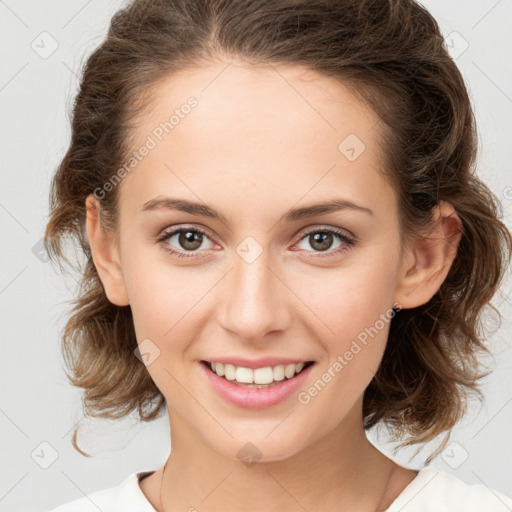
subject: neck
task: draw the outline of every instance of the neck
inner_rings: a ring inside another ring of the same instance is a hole
[[[220,454],[209,445],[179,418],[170,413],[172,451],[163,473],[160,512],[170,512],[176,510],[206,510],[213,512],[239,509],[242,503],[245,512],[254,512],[264,510],[268,512],[304,509],[310,512],[330,510],[355,510],[372,512],[385,509],[390,502],[386,492],[392,471],[396,465],[369,442],[361,424],[346,422],[315,443],[286,459],[250,465]]]

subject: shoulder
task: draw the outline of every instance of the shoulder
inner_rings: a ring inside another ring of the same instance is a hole
[[[98,512],[98,510],[105,512],[155,512],[155,510],[145,496],[142,491],[139,484],[139,477],[149,472],[142,472],[129,475],[120,485],[91,493],[83,497],[61,505],[48,512]]]
[[[512,499],[504,494],[481,484],[470,484],[453,475],[437,469],[432,466],[427,466],[420,471],[416,477],[402,492],[385,512],[389,512],[508,512],[512,511]]]

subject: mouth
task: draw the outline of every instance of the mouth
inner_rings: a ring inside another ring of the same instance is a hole
[[[232,384],[247,388],[267,388],[272,387],[287,381],[291,381],[315,363],[315,361],[305,361],[297,363],[280,364],[255,368],[250,368],[229,363],[202,360],[201,364],[210,372]]]

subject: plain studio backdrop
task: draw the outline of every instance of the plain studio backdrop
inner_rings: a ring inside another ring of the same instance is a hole
[[[61,356],[59,335],[76,283],[73,277],[61,277],[46,260],[41,243],[48,212],[49,180],[70,142],[69,113],[77,86],[79,68],[106,33],[111,16],[124,4],[118,0],[8,0],[0,2],[1,71],[0,75],[1,159],[3,185],[0,190],[1,265],[0,290],[2,340],[0,425],[1,437],[0,511],[11,512],[45,510],[97,490],[117,485],[131,472],[155,469],[164,462],[170,448],[167,416],[148,424],[139,424],[135,416],[125,421],[83,420],[79,391],[66,382]],[[502,201],[506,220],[509,227],[512,213],[512,69],[510,62],[512,7],[511,0],[430,0],[422,3],[437,18],[451,52],[467,82],[479,129],[479,174]],[[498,329],[489,341],[494,357],[495,372],[484,381],[485,404],[481,407],[474,403],[466,419],[453,430],[451,444],[433,461],[433,465],[470,483],[481,483],[512,496],[512,368],[511,282],[508,277],[494,301],[504,316],[500,329],[492,316],[488,324]],[[432,444],[411,461],[412,449],[399,452],[396,461],[418,469]],[[79,441],[95,457],[85,458],[72,448],[71,437],[75,423],[82,424]],[[383,432],[370,432],[370,440],[391,457],[393,446]]]

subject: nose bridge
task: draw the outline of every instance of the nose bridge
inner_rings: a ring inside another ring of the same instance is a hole
[[[222,292],[222,312],[220,316],[223,327],[236,333],[245,340],[256,341],[264,337],[267,332],[283,329],[288,321],[288,314],[284,294],[284,285],[272,270],[272,258],[269,250],[263,250],[259,243],[251,237],[247,237],[237,248],[233,258],[233,267],[226,280]]]

